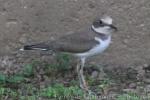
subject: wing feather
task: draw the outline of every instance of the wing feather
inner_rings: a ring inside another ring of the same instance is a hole
[[[95,45],[99,44],[99,42],[95,40],[92,34],[90,33],[77,33],[75,34],[71,34],[61,38],[54,42],[53,41],[53,46],[54,50],[60,51],[63,52],[78,53],[86,52],[87,51],[94,47]]]

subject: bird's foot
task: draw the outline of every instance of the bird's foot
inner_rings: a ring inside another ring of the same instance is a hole
[[[87,86],[80,85],[80,86],[84,93],[85,97],[97,96],[97,93],[96,93],[89,89],[90,88],[86,85]]]
[[[87,92],[89,90],[88,87],[84,86],[80,84],[80,88],[85,91]]]
[[[95,93],[89,89],[90,88],[86,85],[87,86],[80,85],[81,89],[83,90],[85,94],[92,95],[96,95],[96,93]]]
[[[94,92],[90,90],[88,90],[88,95],[92,95],[96,96],[97,94]]]

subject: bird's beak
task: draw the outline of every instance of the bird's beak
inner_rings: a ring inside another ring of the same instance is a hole
[[[113,25],[109,25],[110,27],[116,31],[118,31],[117,27],[116,27]]]

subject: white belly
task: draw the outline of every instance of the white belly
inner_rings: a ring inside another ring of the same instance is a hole
[[[104,40],[104,41],[97,37],[95,37],[95,41],[96,40],[100,43],[93,48],[88,51],[83,53],[78,53],[74,55],[81,58],[86,58],[90,56],[96,55],[102,53],[109,45],[111,41],[111,35],[108,39]]]

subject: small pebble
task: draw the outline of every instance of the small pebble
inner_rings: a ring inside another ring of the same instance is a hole
[[[144,64],[143,67],[148,67],[148,64]]]
[[[136,90],[134,89],[123,89],[123,91],[129,93],[129,92],[136,93]]]
[[[129,42],[129,40],[128,39],[124,39],[123,42],[124,44],[128,44]]]
[[[130,83],[129,86],[130,89],[135,89],[137,85],[135,84],[137,83]]]
[[[93,77],[91,78],[96,78],[98,76],[98,72],[97,71],[93,71],[91,76]]]

